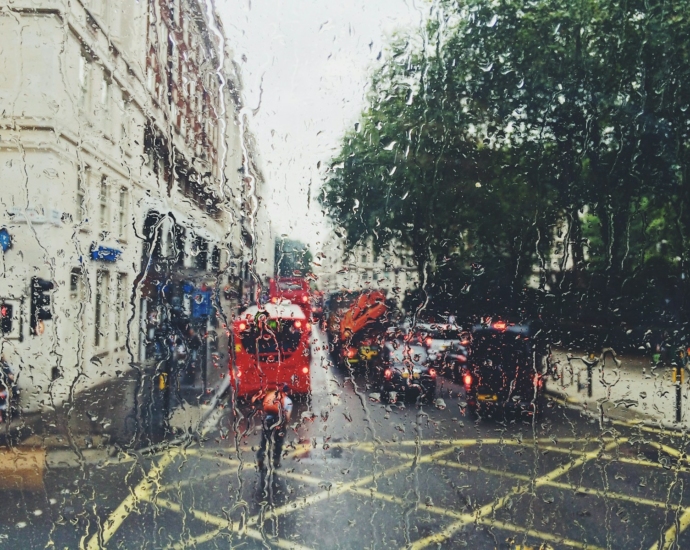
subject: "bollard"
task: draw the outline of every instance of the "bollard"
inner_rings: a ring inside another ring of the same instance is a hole
[[[592,352],[589,355],[590,362],[587,362],[587,374],[588,396],[590,399],[593,395],[593,371],[595,356]]]
[[[676,390],[675,422],[680,424],[682,415],[682,386],[684,379],[684,370],[682,365],[674,363],[673,368],[672,380],[675,386]]]

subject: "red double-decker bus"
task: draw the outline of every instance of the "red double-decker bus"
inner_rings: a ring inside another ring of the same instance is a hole
[[[279,279],[269,279],[269,298],[272,303],[279,303],[283,301],[288,301],[299,306],[307,316],[307,320],[311,318],[311,290],[307,279],[300,277],[280,277]]]
[[[233,324],[235,344],[235,361],[230,361],[229,370],[231,385],[235,390],[237,396],[253,395],[263,390],[279,388],[287,382],[293,393],[306,394],[311,390],[310,356],[310,344],[311,324],[301,308],[294,304],[267,304],[261,309],[254,305],[245,310]]]

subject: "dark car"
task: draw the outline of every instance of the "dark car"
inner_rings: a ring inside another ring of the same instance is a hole
[[[500,321],[488,325],[484,324],[472,327],[472,339],[467,371],[463,378],[469,410],[484,416],[490,416],[496,413],[514,413],[530,416],[538,412],[540,400],[543,396],[546,370],[546,347],[542,339],[542,333],[534,325],[524,324],[511,324]]]
[[[468,352],[470,337],[469,333],[456,326],[443,323],[437,324],[418,323],[415,328],[420,335],[429,357],[437,371],[445,377],[458,380],[466,373]]]
[[[380,369],[381,375],[381,393],[383,401],[396,402],[401,395],[406,399],[425,399],[430,401],[434,400],[436,389],[436,371],[431,365],[426,350],[421,341],[409,338],[404,340],[387,341],[382,348]]]

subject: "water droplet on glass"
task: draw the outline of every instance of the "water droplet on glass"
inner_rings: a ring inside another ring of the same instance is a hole
[[[461,293],[464,294],[468,294],[470,291],[470,284],[465,284],[461,289]]]
[[[394,147],[397,142],[396,141],[392,141],[392,142],[385,146],[384,149],[384,150],[391,151]]]
[[[483,72],[490,72],[493,67],[493,63],[489,63],[488,65],[480,67]]]
[[[486,26],[490,28],[494,27],[496,24],[498,20],[498,16],[495,14],[492,18],[487,24]]]

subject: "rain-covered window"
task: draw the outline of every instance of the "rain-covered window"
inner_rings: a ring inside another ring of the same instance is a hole
[[[690,87],[690,1],[442,0],[317,1],[199,0],[16,0],[0,4],[0,498],[0,548],[263,548],[690,549],[687,436],[690,419]]]

